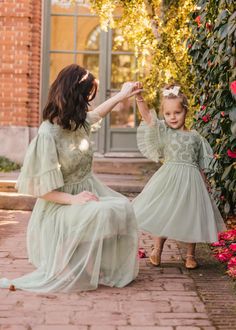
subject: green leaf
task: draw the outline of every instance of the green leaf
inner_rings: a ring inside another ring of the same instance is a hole
[[[230,205],[228,201],[225,203],[224,210],[225,214],[229,214],[230,210]]]
[[[229,113],[229,117],[231,121],[236,121],[236,106],[232,108],[231,108]]]
[[[225,179],[229,174],[233,166],[233,164],[229,165],[231,166],[226,167],[226,169],[225,169],[223,174],[221,178],[222,181],[225,180]]]
[[[228,190],[231,191],[235,190],[235,187],[236,183],[235,185],[236,181],[236,180],[233,180],[229,186]]]

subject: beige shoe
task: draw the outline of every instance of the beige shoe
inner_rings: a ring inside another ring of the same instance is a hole
[[[161,262],[161,255],[162,251],[159,249],[154,248],[152,251],[151,256],[150,254],[149,259],[152,265],[155,266],[160,266]]]
[[[188,255],[186,256],[185,267],[188,269],[194,269],[198,267],[198,264],[195,258],[196,257],[192,255]]]

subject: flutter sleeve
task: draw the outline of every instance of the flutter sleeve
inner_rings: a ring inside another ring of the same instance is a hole
[[[163,152],[166,134],[166,126],[163,120],[158,120],[155,110],[150,111],[152,118],[151,122],[149,125],[144,121],[142,121],[137,130],[137,141],[138,147],[141,153],[147,158],[153,161],[158,162],[164,157]]]
[[[17,182],[16,187],[19,193],[31,195],[37,197],[39,197],[47,193],[63,186],[64,182],[62,173],[60,169],[55,142],[53,138],[50,134],[41,133],[36,136],[31,142],[27,150],[23,165]]]
[[[204,170],[209,170],[213,168],[212,159],[213,161],[213,152],[211,147],[207,140],[204,137],[200,136],[201,141],[200,144],[199,161],[199,166]]]

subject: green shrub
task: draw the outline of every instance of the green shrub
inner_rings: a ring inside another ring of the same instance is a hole
[[[214,153],[214,172],[208,175],[213,188],[213,194],[221,210],[226,217],[235,214],[236,190],[236,134],[235,130],[236,120],[236,100],[230,90],[230,84],[236,80],[236,6],[234,0],[201,0],[197,2],[196,10],[192,13],[192,17],[190,27],[192,31],[192,35],[188,42],[189,55],[192,57],[192,71],[195,76],[195,84],[196,88],[195,97],[195,105],[198,109],[195,114],[194,125],[198,131],[207,138],[213,149]]]
[[[7,172],[16,170],[20,168],[20,165],[13,162],[6,158],[2,156],[0,156],[0,171],[3,172]]]

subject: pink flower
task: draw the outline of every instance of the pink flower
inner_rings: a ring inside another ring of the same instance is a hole
[[[210,245],[213,247],[221,247],[225,246],[225,242],[222,240],[221,241],[215,242]]]
[[[227,155],[231,158],[236,158],[236,148],[235,151],[233,151],[229,149],[227,151]]]
[[[230,260],[233,255],[230,251],[229,253],[229,249],[224,249],[226,250],[221,251],[223,252],[217,253],[214,255],[216,259],[220,261],[221,262],[226,262]]]
[[[206,105],[202,105],[201,108],[202,112],[203,111],[206,109]]]
[[[236,267],[236,257],[235,256],[231,258],[228,263],[228,268]]]
[[[235,279],[236,277],[236,267],[234,267],[230,268],[227,272],[227,274],[231,277]]]
[[[197,16],[195,19],[196,24],[197,22],[198,27],[202,26],[201,25],[201,16]]]
[[[202,118],[202,119],[206,124],[210,119],[210,115],[204,115]]]
[[[229,247],[231,250],[235,252],[236,250],[236,243],[231,243]],[[236,259],[235,258],[235,260],[236,260]],[[236,264],[235,263],[235,265],[236,265]]]
[[[141,260],[141,258],[146,258],[146,255],[144,250],[143,249],[139,249],[138,252],[138,256]]]
[[[225,112],[223,110],[221,113],[222,118],[223,117],[225,116]]]
[[[206,28],[210,31],[212,30],[213,26],[211,23],[207,22],[206,24]]]
[[[218,236],[219,241],[221,240],[232,241],[236,240],[236,229],[232,229],[230,230],[229,230],[219,233]]]
[[[230,89],[232,94],[235,95],[236,95],[236,81],[233,81],[230,85]]]

